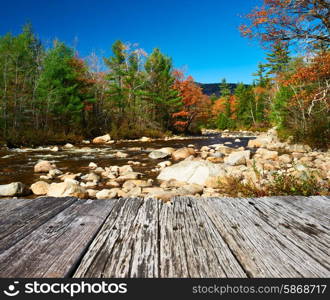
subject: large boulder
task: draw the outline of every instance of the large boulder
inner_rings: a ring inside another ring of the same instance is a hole
[[[225,163],[232,166],[245,165],[247,160],[250,158],[250,151],[248,150],[244,151],[234,152],[224,159],[224,161]]]
[[[40,160],[34,167],[34,172],[39,173],[47,173],[51,170],[56,168],[56,165],[52,164],[48,161],[44,160]]]
[[[106,143],[112,140],[111,139],[111,138],[109,134],[108,134],[94,138],[92,142],[95,144],[99,144]]]
[[[42,181],[38,181],[31,185],[30,189],[32,190],[33,194],[38,195],[46,195],[48,193],[50,185],[46,182]]]
[[[178,181],[198,184],[204,186],[209,180],[215,179],[219,176],[224,176],[225,172],[221,165],[214,164],[210,162],[206,161],[193,161],[195,160],[188,161],[186,160],[179,163],[173,165],[169,167],[163,169],[158,176],[157,179],[164,181],[174,179]]]
[[[15,182],[8,184],[0,185],[0,197],[11,196],[20,196],[26,194],[26,187],[23,183],[19,182]]]
[[[191,148],[184,147],[176,150],[172,153],[172,158],[177,161],[178,160],[185,159],[192,155],[195,155],[195,150]]]
[[[60,183],[52,183],[50,186],[48,191],[47,196],[56,197],[64,197],[71,196],[81,198],[86,198],[88,195],[85,189],[78,184],[72,181],[68,180],[67,181]]]

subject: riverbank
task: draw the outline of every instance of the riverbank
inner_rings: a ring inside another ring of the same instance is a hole
[[[1,178],[0,192],[1,196],[22,196],[28,194],[31,198],[45,195],[58,197],[65,196],[73,196],[98,199],[122,197],[150,197],[159,198],[166,201],[175,196],[189,195],[206,197],[227,196],[243,197],[248,196],[293,195],[322,195],[329,194],[330,163],[330,151],[315,151],[305,145],[292,145],[278,141],[276,131],[270,129],[267,133],[237,132],[205,130],[202,136],[188,137],[175,136],[155,139],[146,137],[136,140],[121,140],[113,141],[110,136],[103,136],[90,141],[84,140],[82,144],[33,148],[1,149],[0,180]]]

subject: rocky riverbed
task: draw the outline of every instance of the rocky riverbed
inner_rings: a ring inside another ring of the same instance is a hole
[[[330,152],[315,151],[306,145],[295,145],[279,142],[276,132],[273,128],[266,133],[256,134],[244,131],[238,132],[229,132],[205,131],[202,136],[188,137],[173,137],[155,140],[145,137],[138,140],[129,140],[113,141],[109,135],[98,137],[90,141],[84,141],[78,145],[51,146],[39,148],[28,148],[8,149],[4,147],[0,150],[0,197],[39,197],[44,195],[57,197],[68,196],[97,199],[124,197],[154,197],[166,201],[177,195],[210,196],[226,196],[220,187],[228,182],[228,178],[235,178],[244,183],[252,183],[260,188],[274,179],[275,174],[287,173],[298,178],[302,178],[310,173],[314,175],[321,186],[327,186],[330,178]]]

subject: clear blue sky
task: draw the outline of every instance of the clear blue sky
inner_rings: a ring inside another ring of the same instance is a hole
[[[172,57],[176,67],[183,68],[197,81],[205,83],[218,82],[225,77],[229,83],[242,81],[249,84],[252,80],[251,74],[256,70],[258,62],[263,60],[264,52],[259,45],[241,37],[238,31],[238,27],[243,21],[241,16],[248,12],[255,6],[261,2],[259,0],[135,0],[13,0],[2,3],[0,13],[0,35],[9,31],[15,34],[19,32],[24,23],[31,21],[35,32],[45,42],[50,41],[55,37],[72,45],[77,37],[77,49],[82,57],[87,56],[92,50],[103,51],[105,56],[112,54],[110,49],[113,42],[118,39],[125,42],[138,43],[140,47],[150,53],[154,47],[159,47],[163,52]]]

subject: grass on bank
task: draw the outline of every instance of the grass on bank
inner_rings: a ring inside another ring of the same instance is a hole
[[[256,172],[257,181],[255,182],[251,180],[244,182],[239,178],[235,177],[228,177],[219,184],[220,193],[224,194],[230,197],[254,197],[277,196],[305,196],[326,195],[330,195],[330,180],[322,184],[318,179],[317,173],[305,171],[301,176],[296,176],[285,170],[284,172],[273,172],[273,179],[265,182],[257,171]]]

